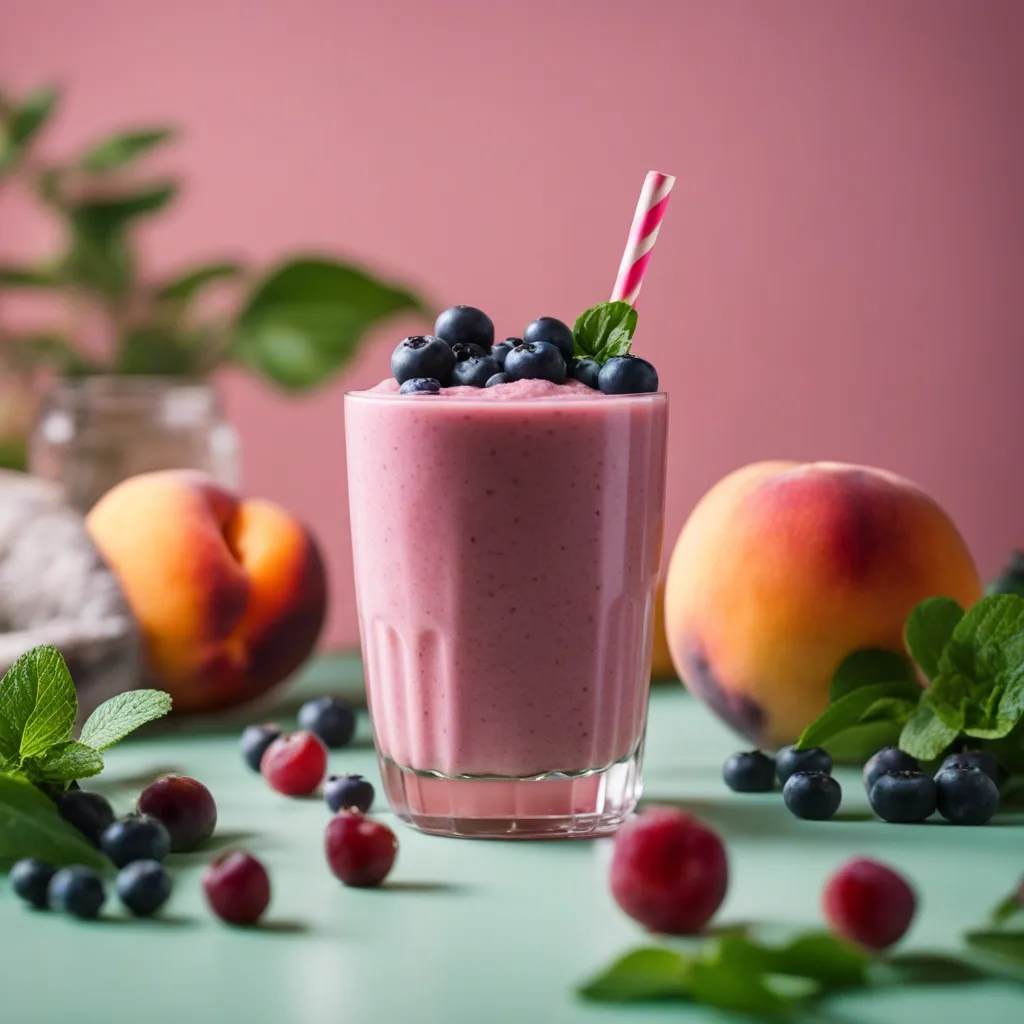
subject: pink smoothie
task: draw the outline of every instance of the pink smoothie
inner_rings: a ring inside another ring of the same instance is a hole
[[[557,772],[578,773],[606,767],[634,755],[642,741],[648,693],[653,603],[662,550],[667,402],[664,395],[606,396],[573,381],[563,386],[525,380],[488,389],[448,388],[439,396],[399,396],[395,380],[346,397],[346,436],[356,583],[369,700],[379,754],[402,768],[450,776],[523,778]]]

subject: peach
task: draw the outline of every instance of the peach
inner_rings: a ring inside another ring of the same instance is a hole
[[[673,679],[677,676],[672,662],[666,633],[665,620],[665,597],[664,582],[657,589],[655,600],[653,630],[651,680],[658,681]]]
[[[731,473],[711,489],[697,505],[682,531],[671,558],[666,583],[667,636],[674,663],[687,687],[734,728],[761,746],[772,747],[791,742],[827,707],[830,680],[841,661],[856,649],[872,646],[903,651],[903,629],[910,610],[927,596],[946,595],[969,607],[982,595],[977,571],[959,533],[945,512],[913,483],[887,471],[838,463],[762,462]]]
[[[238,498],[202,472],[173,470],[137,475],[117,485],[96,504],[87,517],[87,526],[95,544],[118,578],[142,632],[147,662],[154,681],[173,695],[177,712],[226,708],[264,692],[291,674],[312,652],[325,619],[327,592],[324,564],[311,534],[285,510],[268,501]]]

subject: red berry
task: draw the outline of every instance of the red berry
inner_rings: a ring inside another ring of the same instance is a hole
[[[245,852],[230,852],[213,861],[206,869],[202,878],[203,891],[213,912],[228,923],[239,925],[251,925],[256,923],[268,906],[270,899],[270,881],[266,870],[259,860]]]
[[[344,809],[329,822],[325,835],[325,853],[331,871],[347,886],[370,887],[380,885],[391,870],[398,851],[397,839],[391,829],[382,823],[365,817],[361,812]]]
[[[140,795],[137,806],[138,812],[156,818],[162,822],[170,835],[172,852],[183,852],[193,850],[208,840],[213,833],[217,822],[217,809],[213,797],[207,787],[193,778],[175,775],[169,775],[158,779],[149,785]]]
[[[616,836],[611,863],[611,889],[616,900],[624,911],[652,931],[671,934],[690,934],[699,931],[712,917],[724,899],[728,885],[728,867],[725,849],[719,836],[701,821],[678,810],[658,808],[647,811],[627,821]]]
[[[260,771],[273,789],[287,796],[306,796],[312,794],[320,785],[327,771],[328,756],[326,747],[318,737],[309,732],[299,731],[277,738],[265,751],[260,763]]]
[[[833,930],[844,938],[874,950],[884,949],[894,944],[905,934],[913,919],[916,907],[916,895],[906,880],[886,865],[867,858],[856,858],[847,862],[826,883],[822,903],[825,916]]]

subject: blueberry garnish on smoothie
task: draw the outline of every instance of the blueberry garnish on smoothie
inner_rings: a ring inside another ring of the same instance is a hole
[[[456,345],[453,350],[456,356],[456,363],[452,373],[451,386],[485,387],[489,379],[502,371],[501,365],[491,356],[486,354],[475,345]]]
[[[492,320],[481,310],[471,306],[457,305],[443,311],[435,321],[434,334],[451,346],[461,343],[475,344],[489,353],[494,341],[494,326]]]
[[[443,386],[447,385],[456,361],[456,357],[450,346],[436,336],[413,336],[405,339],[396,347],[391,358],[391,368],[394,378],[401,384],[416,378],[433,378]]]
[[[536,379],[549,381],[556,384],[562,384],[566,377],[566,363],[559,349],[552,343],[543,341],[531,342],[523,342],[509,353],[505,362],[505,371],[512,380]]]
[[[503,341],[495,344],[492,348],[491,354],[499,363],[503,367],[508,353],[518,344],[522,343],[522,338],[509,337]]]
[[[570,376],[593,389],[598,391],[598,380],[601,367],[594,359],[586,358],[573,358],[570,363],[568,369]]]
[[[436,395],[440,393],[441,387],[440,382],[434,378],[428,378],[421,377],[417,378],[413,378],[402,383],[399,389],[399,394],[419,394]]]
[[[658,375],[653,365],[644,359],[630,355],[613,356],[602,366],[598,378],[598,386],[603,393],[615,395],[645,393],[652,393],[658,391]]]
[[[487,380],[485,387],[492,387],[511,382],[512,378],[505,372],[500,372],[495,374]]]
[[[572,359],[574,351],[574,337],[573,330],[561,321],[553,317],[541,317],[527,325],[523,332],[522,341],[527,342],[547,342],[553,344],[560,352],[567,363]]]

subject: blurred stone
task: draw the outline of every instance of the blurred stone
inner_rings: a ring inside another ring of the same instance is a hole
[[[104,564],[87,533],[82,516],[64,503],[59,486],[21,473],[0,471],[0,672],[6,671],[21,654],[39,644],[54,644],[63,654],[77,686],[82,717],[113,694],[141,686],[141,645],[138,631],[116,578]]]

